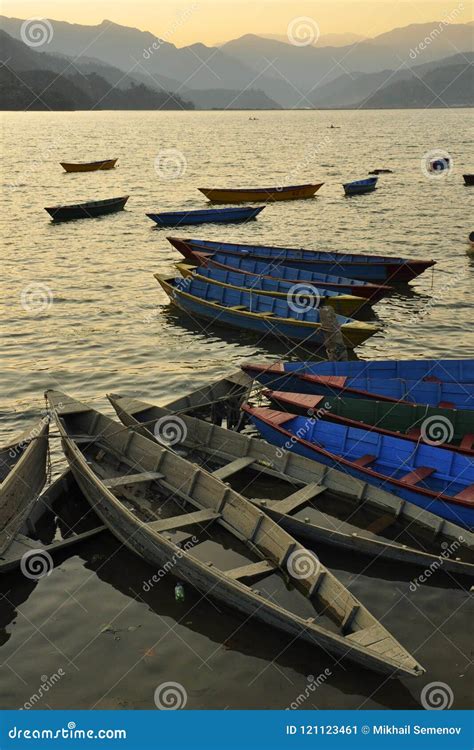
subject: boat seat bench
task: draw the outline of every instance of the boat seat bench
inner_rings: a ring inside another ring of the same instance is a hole
[[[283,514],[288,514],[305,504],[318,495],[327,490],[327,487],[325,487],[316,483],[310,483],[283,499],[272,504],[271,509]]]
[[[364,467],[369,465],[375,461],[377,457],[375,455],[367,454],[357,459],[352,463],[357,466]]]
[[[431,475],[437,470],[432,467],[419,467],[414,470],[406,474],[400,478],[400,481],[404,483],[412,486],[418,484]]]
[[[223,481],[234,474],[248,467],[255,462],[255,458],[246,456],[237,459],[227,464],[212,472],[213,476]]]
[[[225,571],[224,571],[226,575],[236,580],[255,578],[274,572],[278,567],[267,560],[257,562],[246,565]]]
[[[456,499],[469,502],[474,502],[474,484],[471,484],[463,490],[454,496]]]
[[[103,484],[109,489],[144,482],[162,479],[165,475],[155,472],[150,471],[146,472],[142,472],[133,474],[127,474],[116,477],[104,479]]]
[[[221,514],[211,509],[206,508],[201,510],[161,520],[153,521],[147,524],[151,528],[156,531],[161,532],[178,529],[190,525],[202,523],[209,521],[213,521],[220,517]]]
[[[466,450],[470,450],[473,448],[474,444],[474,435],[473,433],[469,433],[465,435],[464,435],[460,445],[461,449]]]

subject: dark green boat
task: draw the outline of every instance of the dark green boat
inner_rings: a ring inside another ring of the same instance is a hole
[[[349,398],[326,398],[325,396],[277,391],[264,390],[264,394],[276,408],[299,415],[307,415],[359,428],[363,427],[385,434],[404,437],[415,442],[421,441],[431,445],[448,448],[469,455],[474,455],[474,411],[449,409],[408,403],[395,403]]]

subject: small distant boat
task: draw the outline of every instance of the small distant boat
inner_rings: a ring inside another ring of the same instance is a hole
[[[298,312],[296,307],[291,308],[286,300],[206,283],[194,279],[168,278],[160,274],[155,274],[156,279],[173,304],[193,316],[202,317],[218,325],[234,327],[242,331],[244,329],[293,341],[302,341],[308,346],[320,347],[324,345],[324,337],[318,309],[310,309],[305,312]],[[380,330],[378,326],[338,315],[337,319],[341,327],[345,345],[349,348],[355,348]]]
[[[278,298],[290,303],[292,301],[303,310],[322,305],[328,305],[341,315],[352,317],[363,307],[367,300],[350,295],[343,295],[307,284],[297,284],[275,279],[242,273],[237,271],[206,268],[198,268],[177,262],[176,267],[184,278],[192,278],[205,283],[215,284],[231,289],[251,292]]]
[[[343,184],[344,191],[346,195],[357,195],[366,193],[374,191],[376,188],[378,177],[372,177]]]
[[[464,182],[466,186],[470,186],[474,185],[474,174],[464,174],[463,176]]]
[[[272,264],[276,266],[280,264],[303,270],[327,274],[340,274],[348,278],[374,282],[408,282],[435,264],[435,260],[424,260],[364,254],[310,250],[305,249],[223,242],[193,239],[183,239],[179,243],[169,238],[174,247],[186,258],[196,252],[212,254],[216,253],[237,257],[243,257]]]
[[[114,168],[118,159],[114,159],[102,160],[91,162],[77,163],[59,162],[66,172],[86,172],[102,170],[109,170]]]
[[[46,461],[48,446],[48,436],[49,424],[48,420],[42,420],[14,442],[0,449],[0,557],[9,548],[21,528],[30,514],[46,481]]]
[[[123,196],[121,197],[89,202],[79,204],[63,205],[45,208],[55,222],[77,219],[94,218],[103,215],[113,213],[122,210],[130,196]]]
[[[274,408],[303,416],[313,416],[325,420],[397,437],[402,437],[417,443],[423,442],[469,455],[474,457],[474,411],[445,409],[416,404],[384,402],[370,399],[346,398],[277,391],[263,390],[265,397],[269,399]],[[444,424],[447,428],[445,433],[431,434],[430,426],[442,428]]]
[[[415,445],[410,441],[320,420],[314,420],[262,407],[254,407],[244,404],[242,408],[264,439],[275,445],[347,472],[351,475],[394,493],[401,498],[470,530],[474,528],[474,463],[469,457],[422,443]]]
[[[247,221],[255,218],[266,207],[264,206],[254,208],[250,207],[234,208],[196,210],[156,213],[149,213],[145,214],[160,227],[177,227],[185,225],[201,224],[206,223],[229,223]]]
[[[379,168],[373,170],[368,173],[371,175],[389,174],[393,174],[393,170],[384,168]]]
[[[230,189],[208,188],[198,188],[211,202],[218,203],[231,203],[264,202],[304,199],[313,197],[316,192],[321,188],[324,183],[317,184],[308,184],[293,186],[279,186],[259,188],[242,188]]]

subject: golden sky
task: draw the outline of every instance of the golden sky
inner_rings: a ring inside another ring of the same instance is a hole
[[[368,2],[364,0],[316,0],[299,2],[288,0],[136,0],[132,2],[124,0],[0,0],[0,12],[4,15],[22,18],[41,17],[78,23],[95,25],[106,19],[125,25],[147,30],[179,46],[201,41],[210,45],[226,41],[246,33],[286,34],[289,23],[295,18],[308,17],[318,24],[321,34],[351,32],[366,36],[373,36],[399,26],[440,20],[447,17],[456,9],[456,23],[472,21],[472,4],[471,0],[383,0]]]

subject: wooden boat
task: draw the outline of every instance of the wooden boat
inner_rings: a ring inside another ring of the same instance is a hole
[[[182,426],[173,447],[191,460],[212,468],[226,482],[244,483],[246,495],[293,535],[303,538],[313,545],[323,543],[386,561],[418,565],[425,569],[443,558],[442,568],[449,572],[474,575],[474,535],[447,521],[440,522],[439,517],[408,503],[402,505],[395,495],[337,469],[293,453],[277,452],[272,445],[255,437],[229,430],[181,413],[180,417]],[[154,427],[159,420],[170,416],[173,404],[159,407],[128,396],[108,395],[109,399],[121,421],[144,436],[156,441]],[[272,480],[272,499],[268,499],[269,484]],[[440,557],[448,547],[452,553]]]
[[[270,262],[308,271],[329,274],[343,275],[352,279],[360,279],[373,282],[408,282],[435,264],[435,260],[413,260],[397,257],[318,251],[274,246],[254,245],[191,239],[184,239],[178,244],[172,243],[186,258],[188,253],[198,252],[211,254],[216,253],[237,257],[244,257],[259,261]]]
[[[343,398],[278,391],[264,390],[264,394],[275,409],[298,415],[307,415],[333,422],[410,440],[416,443],[424,442],[474,457],[474,411],[468,411],[436,408],[417,404],[393,403],[353,398]]]
[[[466,186],[470,186],[474,185],[474,174],[464,174],[463,176],[464,182]]]
[[[358,313],[365,304],[366,300],[350,295],[343,295],[305,283],[299,283],[295,284],[268,277],[263,277],[241,273],[236,271],[210,268],[198,268],[188,264],[176,263],[176,267],[184,278],[192,278],[205,283],[209,283],[240,291],[247,291],[282,299],[297,306],[301,309],[326,305],[333,307],[338,314],[351,317]]]
[[[378,168],[369,172],[370,175],[391,174],[392,174],[393,170],[385,168]]]
[[[366,300],[367,304],[374,304],[394,290],[389,286],[378,285],[359,280],[355,280],[344,277],[301,270],[283,265],[278,262],[261,262],[242,256],[236,256],[217,253],[211,254],[196,252],[186,252],[185,249],[182,253],[190,263],[194,265],[225,270],[236,270],[257,277],[263,277],[285,281],[294,284],[302,282],[312,284],[321,289],[325,289],[341,294],[349,294]],[[172,245],[179,249],[181,240],[168,237]]]
[[[73,532],[67,523],[67,533],[61,538],[57,539],[57,526],[53,527],[49,541],[45,542],[39,539],[35,528],[47,513],[56,515],[56,504],[70,502],[72,497],[80,495],[80,491],[70,471],[66,470],[51,484],[41,494],[24,519],[9,547],[0,554],[0,574],[7,572],[20,567],[26,553],[35,552],[31,564],[32,572],[35,572],[34,561],[47,565],[49,557],[53,557],[58,553],[68,550],[106,530],[106,526],[99,524],[85,531]]]
[[[121,196],[123,197],[88,202],[80,204],[64,205],[45,208],[55,222],[77,219],[92,218],[122,210],[128,200],[129,196]]]
[[[118,159],[114,159],[102,160],[91,162],[77,163],[59,162],[66,172],[86,172],[102,170],[109,170],[114,168]]]
[[[336,466],[356,477],[392,491],[404,500],[426,509],[439,516],[469,530],[474,529],[474,462],[467,456],[421,443],[416,446],[410,441],[360,429],[260,407],[254,407],[244,404],[242,408],[265,439],[287,451],[295,451],[309,458],[313,458],[329,466]]]
[[[424,670],[349,591],[308,551],[259,509],[207,471],[133,431],[125,429],[109,418],[59,392],[49,391],[47,396],[63,439],[63,447],[74,477],[93,508],[117,539],[156,569],[174,563],[172,572],[203,593],[275,628],[380,672],[418,676]],[[314,563],[314,570],[304,571],[304,578],[294,565],[297,559]],[[285,605],[284,596],[288,600],[288,589],[292,594],[290,604]]]
[[[260,206],[255,208],[248,207],[238,208],[213,209],[193,210],[172,212],[156,213],[147,213],[146,215],[160,227],[177,227],[186,225],[210,223],[234,223],[253,220],[266,206]]]
[[[310,309],[304,312],[299,312],[291,307],[285,300],[202,282],[191,278],[168,278],[160,274],[155,274],[156,279],[173,304],[193,316],[202,317],[220,325],[228,326],[295,341],[303,341],[306,345],[323,346],[325,342],[318,309]],[[378,326],[338,315],[337,320],[340,325],[345,344],[349,348],[355,348],[380,330]]]
[[[48,446],[48,434],[49,424],[47,420],[42,420],[13,443],[0,449],[0,555],[4,554],[31,512],[46,481],[46,461]]]
[[[321,188],[324,183],[308,184],[292,186],[279,186],[259,188],[244,188],[230,189],[208,188],[198,188],[211,202],[218,203],[229,203],[268,202],[311,198]]]
[[[255,378],[264,385],[276,390],[322,395],[330,397],[334,396],[367,399],[389,402],[405,402],[415,404],[422,404],[447,409],[457,409],[474,410],[474,383],[447,380],[442,381],[414,377],[413,379],[395,378],[372,377],[369,369],[369,376],[355,374],[351,376],[318,374],[319,365],[314,363],[286,362],[273,365],[251,363],[242,365],[242,369],[250,376]]]
[[[343,184],[343,188],[346,195],[350,196],[354,195],[358,195],[370,192],[372,192],[376,189],[378,178],[376,177],[371,177]]]

